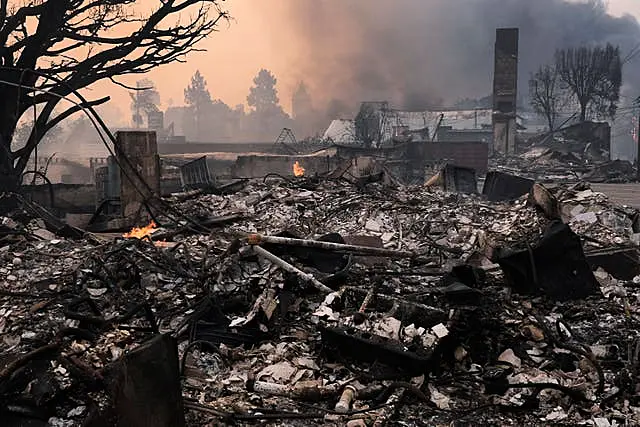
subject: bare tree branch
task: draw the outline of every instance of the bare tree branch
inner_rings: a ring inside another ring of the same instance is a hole
[[[566,105],[568,99],[566,89],[562,87],[557,68],[547,65],[540,68],[531,78],[529,82],[529,87],[530,103],[536,113],[546,119],[550,131],[555,130],[555,125],[560,113],[560,109]]]
[[[11,174],[15,178],[42,136],[52,123],[57,123],[75,112],[73,108],[51,119],[55,107],[59,102],[58,96],[64,96],[104,79],[109,79],[116,84],[127,88],[114,77],[130,74],[141,74],[165,64],[184,61],[185,55],[199,50],[197,44],[216,30],[221,21],[229,19],[229,15],[221,6],[223,0],[155,0],[155,7],[145,16],[140,15],[140,2],[133,0],[38,0],[11,9],[8,0],[0,0],[0,80],[14,84],[0,86],[0,175]],[[16,152],[18,159],[14,171],[7,170],[7,164],[14,162],[9,148],[19,119],[26,109],[39,104],[39,115],[27,144]],[[34,73],[22,71],[37,68],[42,73],[56,77],[61,83],[45,79]],[[190,12],[189,19],[181,19],[181,13]],[[50,93],[39,93],[44,88]]]
[[[45,133],[65,120],[74,114],[87,108],[91,107],[95,107],[103,104],[109,101],[111,97],[107,96],[99,99],[78,105],[74,105],[58,115],[54,118],[49,120],[44,129]]]
[[[109,78],[111,82],[125,89],[133,91],[142,91],[146,90],[153,89],[153,87],[139,87],[129,86],[123,83],[116,81],[111,75]]]
[[[569,89],[580,106],[580,121],[586,121],[589,115],[605,117],[614,117],[620,97],[620,90],[622,82],[622,62],[619,48],[608,44],[604,46],[572,48],[556,51],[556,66],[561,80]]]

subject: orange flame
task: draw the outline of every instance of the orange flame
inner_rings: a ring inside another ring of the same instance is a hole
[[[305,172],[305,170],[300,164],[298,161],[296,161],[293,166],[293,172],[296,177],[300,177],[304,176]]]
[[[122,234],[124,238],[136,238],[141,239],[148,236],[152,235],[156,230],[156,224],[153,220],[146,226],[142,227],[138,228],[139,227],[134,227],[130,232]]]

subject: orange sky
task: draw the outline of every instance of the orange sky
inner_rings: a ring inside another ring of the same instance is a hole
[[[278,87],[281,103],[286,111],[290,110],[290,98],[295,82],[285,78],[293,74],[288,67],[287,47],[280,45],[276,38],[277,32],[270,17],[275,15],[279,21],[286,12],[283,0],[225,0],[224,4],[234,18],[229,22],[221,24],[218,32],[213,34],[199,45],[207,52],[192,53],[187,57],[188,63],[176,63],[156,69],[145,76],[155,82],[162,96],[162,107],[184,104],[183,90],[188,84],[194,72],[199,69],[207,81],[209,90],[213,98],[219,98],[232,107],[238,104],[244,104],[253,79],[261,68],[269,68],[278,78]],[[103,82],[96,88],[96,92],[108,91],[117,107],[128,117],[129,97],[125,90],[107,82]],[[132,85],[142,76],[131,76],[120,80]]]
[[[281,104],[286,111],[290,112],[290,96],[299,79],[300,71],[296,66],[297,58],[290,56],[298,53],[299,49],[291,48],[297,42],[288,25],[289,20],[287,4],[290,0],[225,0],[224,3],[233,17],[233,22],[222,24],[219,32],[214,34],[200,45],[208,52],[190,54],[187,64],[174,64],[155,70],[148,75],[157,85],[162,97],[162,107],[166,108],[170,103],[174,105],[184,105],[183,90],[188,83],[192,74],[199,69],[207,80],[209,90],[213,98],[219,98],[231,106],[246,102],[246,97],[253,78],[262,67],[271,70],[278,79],[278,88]],[[95,88],[95,93],[108,91],[113,100],[109,109],[114,112],[106,117],[115,115],[115,109],[119,109],[124,117],[129,118],[129,98],[126,91],[109,83],[103,82]],[[608,0],[611,13],[618,15],[630,13],[640,18],[640,0]],[[140,76],[121,79],[129,84],[133,84]]]

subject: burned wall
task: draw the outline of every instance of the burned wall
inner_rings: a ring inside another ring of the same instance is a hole
[[[36,202],[42,206],[57,214],[68,213],[93,213],[95,209],[95,189],[94,185],[88,184],[63,184],[59,183],[51,185],[27,185],[22,187],[24,193],[27,198]]]
[[[370,156],[385,164],[395,177],[408,184],[423,184],[428,170],[429,174],[446,164],[473,169],[479,174],[485,174],[488,169],[489,144],[476,141],[467,141],[463,142],[413,142],[377,149],[347,146],[338,146],[338,158],[346,159]]]
[[[561,133],[565,139],[573,140],[584,144],[583,152],[585,152],[591,157],[598,160],[611,160],[611,126],[605,122],[600,123],[594,122],[585,122],[569,127]]]
[[[412,143],[407,146],[407,158],[414,164],[418,163],[437,162],[448,163],[462,167],[475,169],[477,173],[481,174],[486,173],[488,166],[488,155],[489,147],[487,143],[479,142],[469,142],[464,142],[446,143],[442,142],[424,143]]]
[[[457,142],[480,141],[484,143],[491,143],[493,139],[493,133],[491,129],[467,129],[455,130],[450,128],[439,129],[437,133],[437,141],[442,142]]]

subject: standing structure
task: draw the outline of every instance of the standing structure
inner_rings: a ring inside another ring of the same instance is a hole
[[[518,68],[519,28],[496,29],[495,56],[493,90],[493,151],[503,154],[513,154],[516,149],[516,115]]]
[[[156,133],[144,131],[122,131],[116,133],[116,154],[119,158],[120,170],[120,199],[125,217],[136,214],[140,209],[152,196],[160,194],[160,162],[157,147]]]

